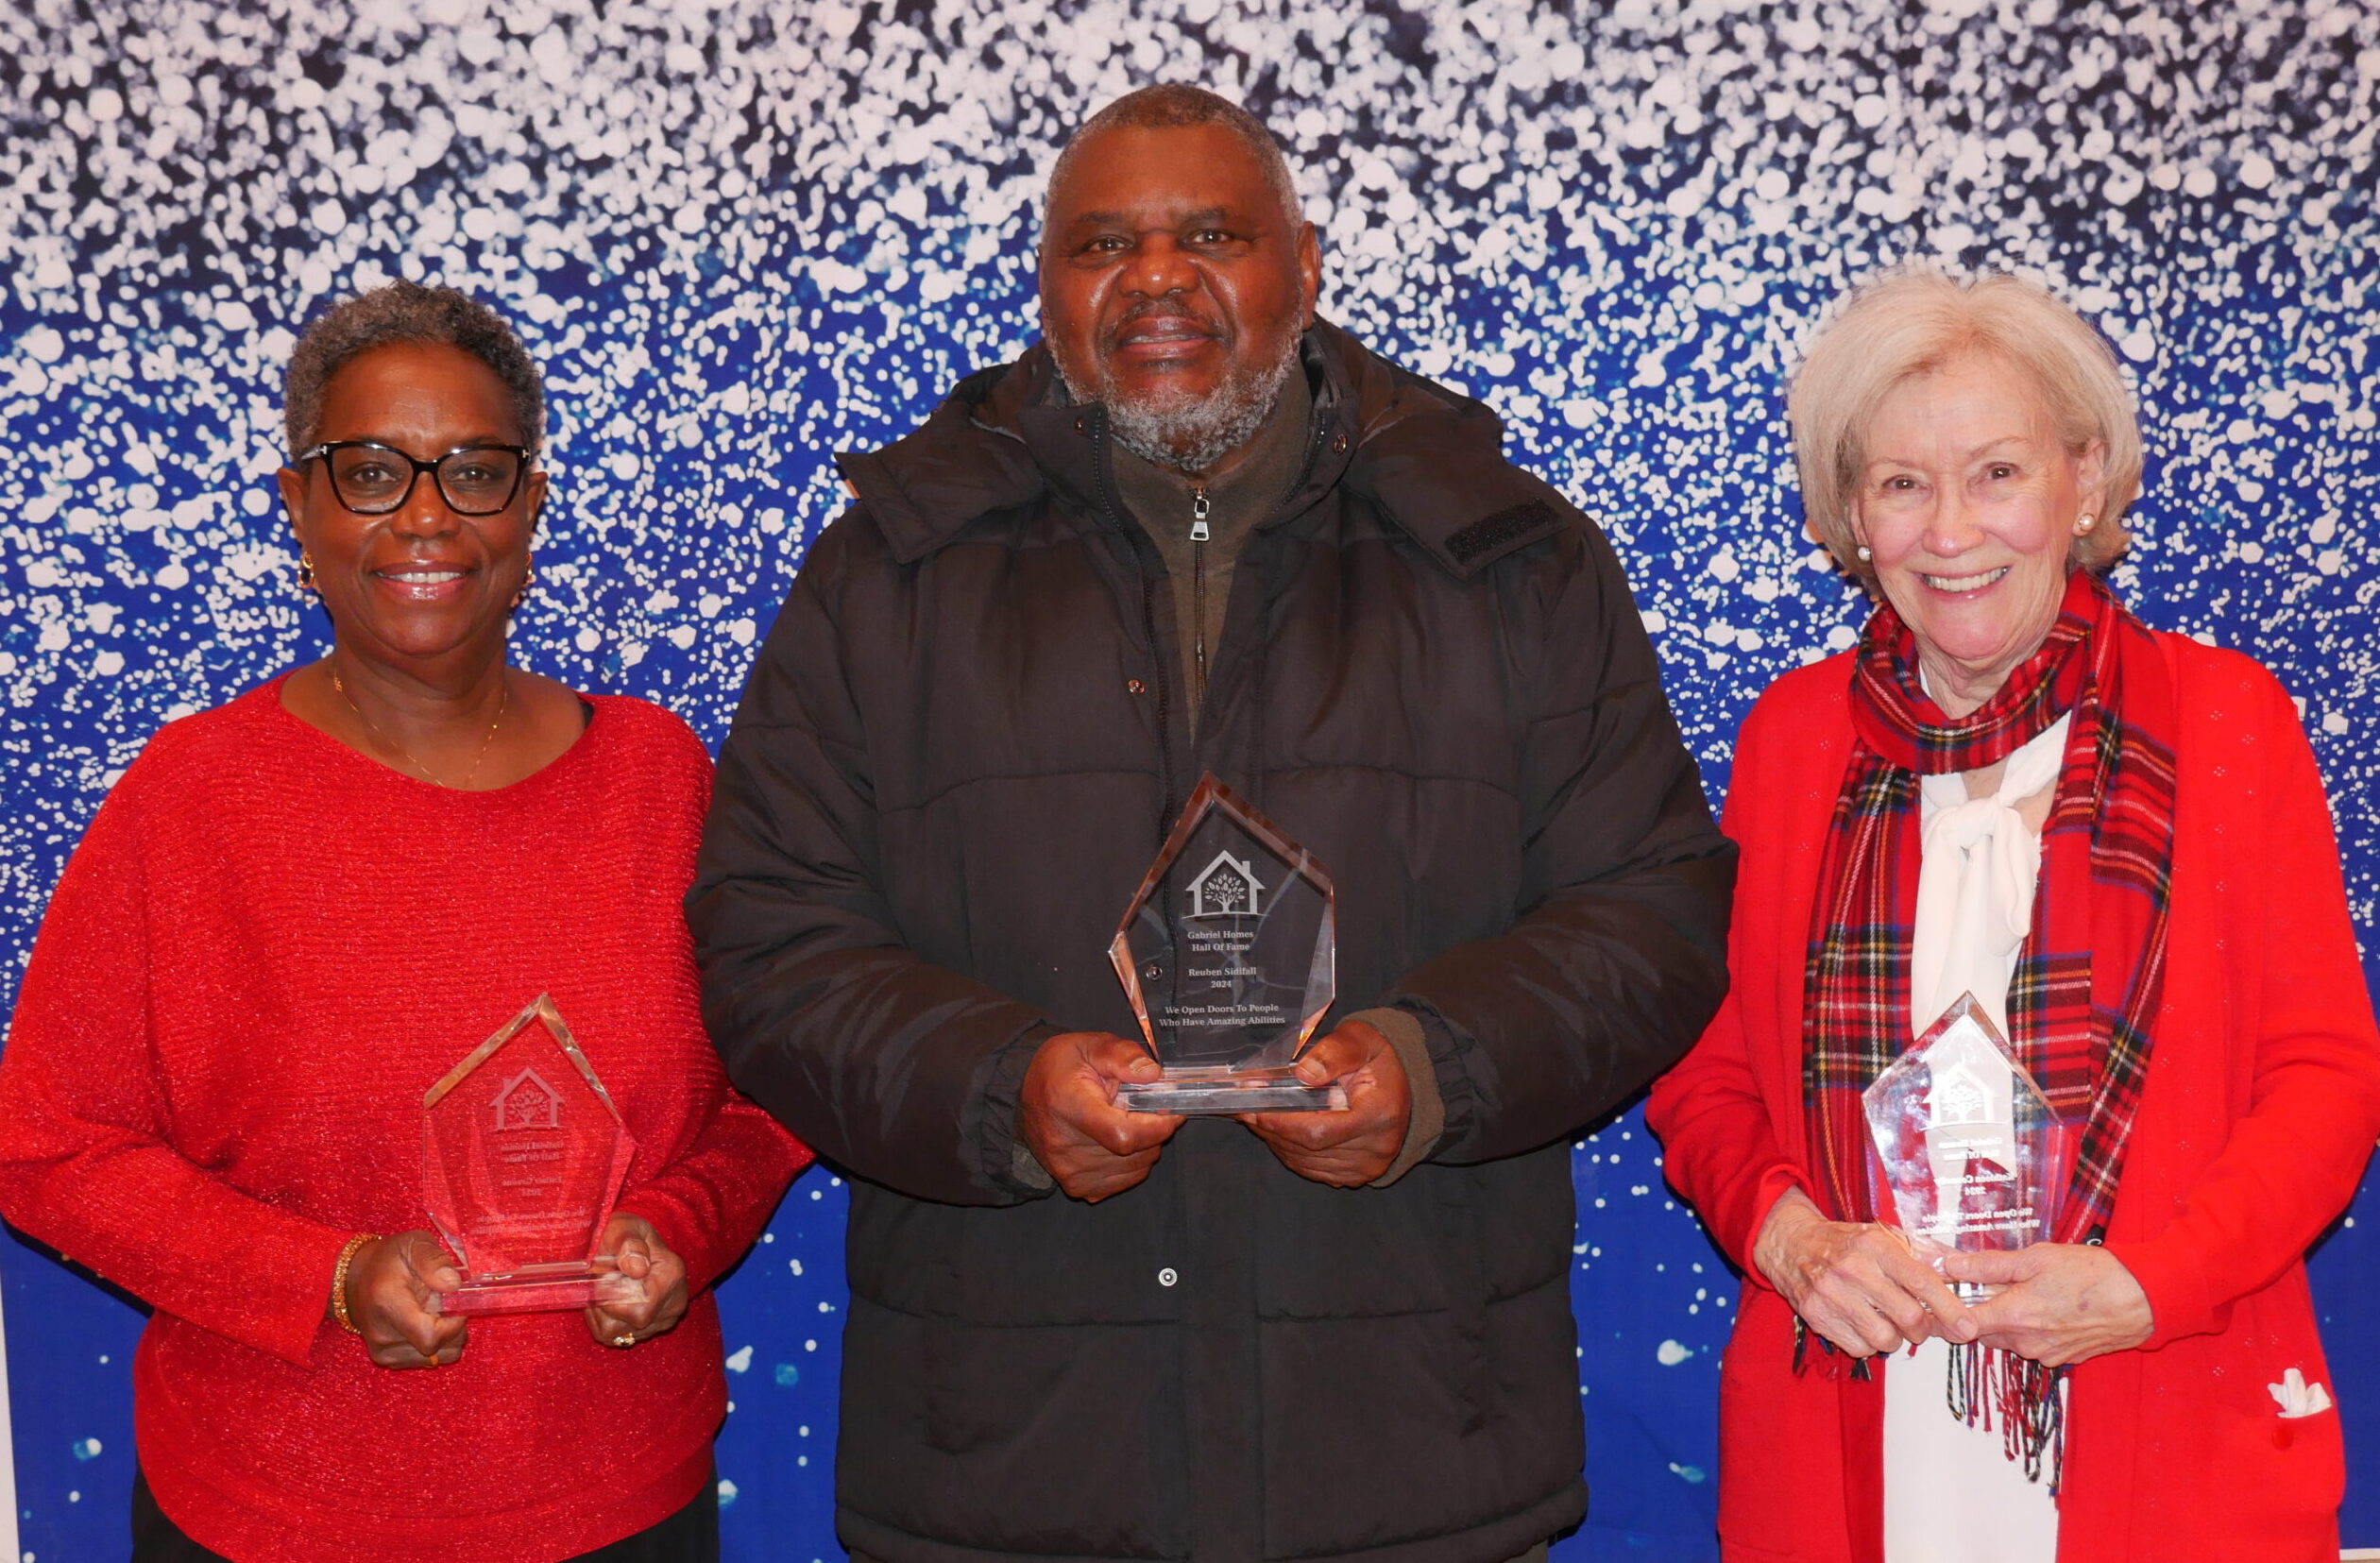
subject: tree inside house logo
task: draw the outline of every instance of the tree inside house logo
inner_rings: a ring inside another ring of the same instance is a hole
[[[497,1130],[552,1130],[561,1128],[561,1095],[533,1068],[524,1068],[502,1085],[492,1099]]]
[[[1194,877],[1188,888],[1190,918],[1208,918],[1261,915],[1266,888],[1257,876],[1251,861],[1224,849]]]

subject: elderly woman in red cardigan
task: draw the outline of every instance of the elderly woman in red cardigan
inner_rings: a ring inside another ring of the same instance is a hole
[[[1721,1529],[1725,1556],[1751,1563],[2116,1563],[2119,1559],[2335,1557],[2344,1461],[2302,1255],[2351,1197],[2380,1126],[2380,1056],[2322,790],[2289,696],[2252,660],[2141,626],[2104,586],[2142,470],[2137,423],[2111,354],[2074,313],[2028,281],[1906,273],[1869,286],[1817,337],[1790,405],[1807,512],[1820,537],[1879,601],[1856,648],[1779,679],[1742,731],[1726,814],[1742,852],[1727,1003],[1692,1055],[1656,1087],[1649,1111],[1673,1181],[1745,1278],[1722,1375]],[[1969,993],[2008,1041],[2055,1115],[2043,1238],[2005,1251],[1947,1253],[1910,1239],[1876,1179],[1862,1091]]]
[[[289,368],[282,493],[301,552],[301,587],[318,593],[335,632],[330,654],[159,733],[104,802],[56,890],[27,970],[0,1073],[0,1205],[10,1220],[154,1305],[135,1360],[134,1558],[528,1563],[583,1555],[624,1563],[719,1555],[710,1442],[725,1409],[721,1334],[707,1287],[750,1244],[808,1152],[728,1087],[704,1031],[681,909],[710,784],[708,756],[683,722],[643,701],[581,694],[506,664],[507,620],[529,580],[543,404],[538,371],[502,321],[461,294],[398,284],[343,303],[308,328]],[[600,1248],[625,1279],[582,1309],[469,1318],[442,1306],[464,1279],[424,1212],[424,1093],[539,993],[550,994],[636,1143]]]

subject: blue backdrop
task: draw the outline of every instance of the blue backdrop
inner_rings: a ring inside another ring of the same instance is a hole
[[[1488,398],[1507,418],[1511,450],[1600,517],[1620,549],[1715,797],[1742,713],[1776,673],[1847,643],[1863,606],[1802,535],[1781,414],[1781,378],[1821,308],[1853,280],[1912,255],[2020,267],[2058,286],[2116,343],[2142,397],[2150,461],[2134,556],[2114,579],[2149,620],[2252,651],[2297,694],[2331,791],[2367,952],[2380,881],[2373,733],[2380,255],[2380,2],[2290,0],[2243,8],[2043,0],[1561,5],[1356,3],[1312,11],[1278,1],[277,0],[22,0],[0,13],[0,979],[11,993],[50,885],[100,796],[161,721],[219,702],[324,646],[267,481],[280,459],[278,382],[296,328],[327,298],[400,275],[468,287],[515,317],[550,376],[554,485],[517,657],[575,685],[656,698],[714,740],[804,548],[841,501],[826,455],[902,433],[962,371],[1013,355],[1032,332],[1030,245],[1040,179],[1065,130],[1096,104],[1150,79],[1195,79],[1247,100],[1282,134],[1327,249],[1326,311],[1406,364]],[[1710,1558],[1716,1369],[1734,1282],[1661,1185],[1658,1152],[1633,1113],[1580,1145],[1576,1289],[1595,1513],[1562,1557]],[[730,1557],[836,1559],[829,1509],[844,1196],[823,1169],[801,1181],[723,1297],[735,1407],[720,1446]],[[27,1248],[0,1243],[23,1556],[50,1561],[122,1555],[133,1308]],[[2346,1539],[2380,1546],[2380,1356],[2364,1326],[2380,1287],[2380,1240],[2350,1213],[2314,1266],[2357,1476]]]

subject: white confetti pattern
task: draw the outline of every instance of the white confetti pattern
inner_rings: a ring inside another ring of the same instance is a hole
[[[1602,517],[1627,563],[1686,729],[1718,787],[1741,713],[1776,672],[1845,645],[1863,606],[1801,535],[1781,413],[1781,379],[1819,311],[1852,280],[1912,255],[2021,267],[2064,291],[2116,342],[2142,396],[2151,466],[2120,591],[2152,621],[2253,651],[2297,693],[2332,791],[2358,926],[2369,944],[2380,886],[2373,731],[2379,494],[2379,5],[2291,0],[2252,7],[1957,0],[1897,5],[1617,2],[1588,22],[1555,5],[1291,7],[1284,1],[760,4],[740,0],[268,0],[254,7],[24,0],[0,16],[0,422],[10,458],[0,466],[0,958],[12,983],[50,883],[98,798],[161,720],[221,701],[322,645],[268,484],[279,459],[279,373],[298,326],[327,299],[400,274],[470,288],[517,319],[550,375],[554,495],[517,644],[521,661],[581,686],[651,694],[715,738],[804,546],[842,501],[824,455],[903,433],[958,376],[1030,340],[1031,232],[1040,178],[1065,130],[1096,103],[1153,78],[1198,79],[1252,103],[1283,135],[1328,253],[1327,312],[1402,360],[1492,401],[1517,452]],[[1709,1557],[1712,1392],[1734,1283],[1660,1186],[1656,1150],[1631,1117],[1581,1143],[1579,1294],[1599,1537],[1646,1556]],[[790,1200],[772,1235],[790,1262],[752,1266],[727,1294],[731,1331],[762,1363],[721,1447],[729,1538],[797,1538],[826,1556],[833,1342],[808,1334],[840,1295],[841,1194]],[[98,1556],[116,1544],[131,1446],[122,1410],[128,1317],[92,1318],[84,1284],[11,1257],[11,1280],[54,1307],[11,1306],[20,1361],[94,1362],[92,1393],[18,1403],[25,1544],[42,1556]],[[2317,1274],[2345,1291],[2380,1284],[2380,1251],[2352,1229],[2333,1241]],[[2342,1404],[2380,1403],[2380,1361],[2334,1334]],[[2380,1540],[2380,1497],[2365,1483],[2346,1539]]]

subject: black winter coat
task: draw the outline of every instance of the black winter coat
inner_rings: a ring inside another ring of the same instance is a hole
[[[845,1543],[892,1563],[1017,1563],[1018,1558],[1498,1563],[1579,1521],[1586,1505],[1570,1278],[1573,1215],[1569,1137],[1643,1085],[1694,1038],[1722,997],[1733,850],[1714,829],[1620,569],[1601,535],[1548,486],[1504,462],[1494,416],[1317,326],[1303,354],[1317,401],[1309,471],[1244,547],[1195,740],[1184,719],[1172,601],[1157,549],[1114,501],[1102,411],[1064,404],[1045,349],[970,378],[909,438],[842,464],[858,502],[819,537],[759,657],[724,748],[690,912],[703,965],[707,1022],[736,1082],[853,1178],[838,1498]],[[1422,1017],[1447,1124],[1430,1158],[1391,1186],[1342,1192],[1297,1178],[1230,1120],[1187,1122],[1145,1184],[1095,1207],[1031,1186],[1014,1164],[1015,1096],[1033,1047],[1053,1028],[1136,1031],[1104,949],[1197,776],[1209,769],[1244,792],[1330,868],[1337,887],[1339,1013],[1396,1003]]]

